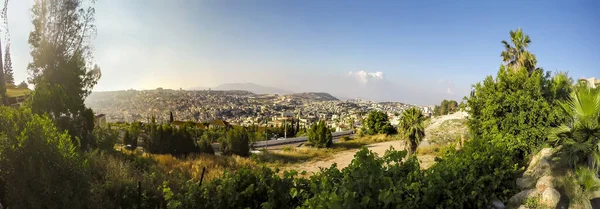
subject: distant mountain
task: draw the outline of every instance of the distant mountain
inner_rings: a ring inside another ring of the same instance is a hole
[[[256,94],[273,94],[284,95],[294,93],[292,92],[272,87],[263,86],[252,83],[225,83],[227,84],[222,84],[216,87],[212,88],[214,90],[240,90],[249,91]]]
[[[340,100],[328,93],[320,92],[306,92],[304,93],[296,93],[287,95],[287,96],[292,97],[300,98],[315,101],[335,101]]]

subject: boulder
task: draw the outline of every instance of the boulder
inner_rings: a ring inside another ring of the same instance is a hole
[[[517,209],[530,209],[524,205],[519,205],[521,206],[517,207]]]
[[[560,194],[556,189],[549,187],[542,192],[540,198],[540,202],[541,204],[551,208],[556,208],[556,206],[560,200]]]
[[[539,179],[538,180],[535,187],[536,187],[536,190],[541,193],[542,192],[546,190],[548,188],[552,188],[554,187],[553,180],[554,182],[554,178],[551,176],[544,176]]]
[[[533,198],[541,194],[534,189],[529,189],[520,192],[514,195],[509,199],[508,203],[509,207],[512,206],[520,205],[521,204],[528,198]]]
[[[501,203],[503,202],[497,199],[496,198],[493,202],[492,200],[491,206],[488,208],[495,209],[505,209],[505,207],[503,203]]]
[[[528,177],[524,177],[522,178],[518,178],[516,182],[517,186],[521,189],[527,189],[532,188],[535,182],[533,178]]]
[[[550,162],[552,161],[551,156],[552,158],[553,150],[550,148],[543,148],[539,153],[532,157],[532,158],[528,166],[523,175],[524,178],[529,178],[536,179],[543,176],[547,175],[551,175],[551,171]]]

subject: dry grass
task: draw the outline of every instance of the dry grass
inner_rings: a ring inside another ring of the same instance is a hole
[[[208,180],[220,177],[224,171],[232,171],[244,167],[256,167],[257,165],[252,159],[235,156],[220,156],[201,154],[193,155],[183,158],[177,158],[171,155],[165,154],[157,155],[145,154],[146,157],[150,157],[156,161],[158,165],[158,167],[168,173],[180,173],[192,179],[199,180],[201,176],[203,168],[206,167],[206,172],[203,180]]]
[[[31,91],[29,89],[25,89],[9,88],[11,89],[7,89],[6,92],[8,97],[13,97],[22,96],[27,94]]]
[[[419,155],[429,155],[438,156],[438,155],[444,148],[448,146],[452,146],[452,144],[447,144],[443,145],[437,144],[433,144],[431,145],[417,148],[416,153]]]

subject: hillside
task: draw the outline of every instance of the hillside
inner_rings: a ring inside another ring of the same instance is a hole
[[[451,142],[455,141],[468,133],[468,130],[466,122],[466,117],[468,116],[466,112],[457,112],[452,114],[435,117],[431,118],[425,129],[425,139],[421,142],[420,146],[426,146],[430,144],[438,144],[442,145]]]
[[[339,99],[335,97],[328,93],[320,92],[306,92],[304,93],[298,93],[286,95],[288,97],[298,98],[315,101],[339,101]]]
[[[212,89],[215,90],[242,90],[251,92],[257,94],[278,94],[280,95],[291,94],[292,92],[277,88],[273,87],[263,86],[257,84],[251,83],[225,83],[227,84],[222,84]]]

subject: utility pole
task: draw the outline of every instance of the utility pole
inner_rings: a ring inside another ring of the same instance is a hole
[[[284,121],[284,139],[288,138],[287,137],[287,118],[285,118]]]
[[[268,151],[268,139],[269,137],[268,130],[266,116],[264,120],[265,122],[265,140],[266,148]]]

